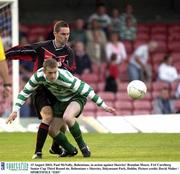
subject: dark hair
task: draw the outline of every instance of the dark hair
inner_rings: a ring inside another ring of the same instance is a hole
[[[170,54],[166,54],[163,59],[163,62],[166,62],[170,59],[171,55]]]
[[[48,60],[44,61],[43,66],[44,70],[46,70],[48,66],[50,68],[54,68],[58,67],[58,62],[54,59],[46,59]]]
[[[110,61],[115,61],[117,58],[117,56],[114,52],[113,54],[112,52]]]
[[[62,20],[58,21],[54,24],[54,32],[57,32],[55,33],[59,32],[59,30],[63,27],[68,27],[69,29],[69,27],[68,23]]]

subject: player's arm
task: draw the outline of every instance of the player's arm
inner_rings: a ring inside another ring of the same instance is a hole
[[[17,113],[25,102],[31,95],[36,88],[38,87],[39,83],[39,79],[37,77],[37,73],[35,73],[35,74],[31,76],[30,80],[28,81],[23,89],[18,95],[17,100],[16,100],[14,105],[13,108],[12,112],[8,118],[6,122],[7,124],[12,122],[13,121],[14,121],[17,116]]]
[[[11,85],[8,72],[8,68],[6,60],[1,60],[0,63],[0,74],[2,78],[4,83],[4,88],[6,86],[10,86]]]
[[[84,96],[92,100],[96,105],[100,107],[107,112],[109,112],[115,114],[116,114],[116,110],[113,108],[106,105],[106,104],[100,96],[96,94],[92,87],[86,83],[78,79],[77,80],[75,83],[75,86],[77,86],[79,85],[78,90],[76,87],[74,87],[76,91],[76,88],[77,90],[77,91],[79,94]]]
[[[3,93],[4,97],[8,97],[10,95],[11,91],[12,84],[11,84],[8,72],[8,68],[6,60],[1,60],[0,63],[0,74],[3,80],[3,86],[4,88]]]
[[[7,60],[16,60],[31,61],[35,61],[36,57],[37,57],[37,53],[35,49],[32,47],[34,46],[28,45],[24,46],[16,46],[9,49],[5,52],[5,53]]]
[[[1,38],[0,39],[0,74],[3,80],[4,85],[2,86],[4,86],[4,90],[3,93],[5,97],[9,96],[10,94],[11,89],[11,85],[9,76],[8,72],[8,68],[5,55],[4,50],[3,44]]]

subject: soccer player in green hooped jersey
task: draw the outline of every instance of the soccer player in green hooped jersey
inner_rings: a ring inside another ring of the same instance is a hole
[[[107,112],[115,114],[115,109],[106,105],[104,101],[94,91],[88,84],[84,82],[72,75],[69,71],[62,69],[58,69],[58,64],[56,60],[52,59],[49,59],[44,62],[43,68],[41,68],[34,74],[32,76],[21,92],[19,93],[18,98],[14,105],[13,110],[7,120],[7,123],[10,123],[17,117],[17,113],[26,100],[33,92],[38,86],[42,84],[49,89],[52,94],[57,97],[57,103],[53,106],[54,114],[53,112],[54,117],[49,129],[49,133],[65,150],[69,151],[71,156],[75,153],[76,149],[69,143],[63,132],[59,132],[61,125],[65,122],[68,126],[70,132],[76,141],[84,157],[90,157],[90,152],[88,147],[84,141],[78,124],[75,119],[80,115],[86,102],[87,98],[89,98],[100,107]]]

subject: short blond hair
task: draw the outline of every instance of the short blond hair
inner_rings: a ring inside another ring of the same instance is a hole
[[[58,62],[54,59],[48,59],[44,61],[43,66],[44,70],[46,70],[48,68],[54,68],[58,67]]]

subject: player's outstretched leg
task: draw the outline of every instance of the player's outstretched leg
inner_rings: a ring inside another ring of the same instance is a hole
[[[72,145],[70,143],[64,133],[60,131],[60,130],[64,123],[62,118],[57,117],[53,117],[53,119],[50,125],[49,130],[49,134],[54,140],[56,144],[57,142],[57,145],[62,147],[64,149],[62,153],[62,154],[58,155],[63,157],[68,156],[73,156],[77,154],[78,152],[76,148]]]
[[[44,123],[41,123],[39,126],[39,128],[37,134],[36,147],[34,155],[33,154],[32,159],[41,159],[42,157],[42,149],[47,136],[48,132],[49,125]]]
[[[64,155],[64,150],[61,146],[60,148],[58,141],[57,143],[53,138],[53,140],[52,144],[49,150],[50,153],[53,154],[58,155],[56,154],[61,155],[63,153]],[[64,124],[62,125],[60,131],[61,129],[61,132],[65,133],[67,129],[67,126]]]
[[[77,154],[78,152],[76,148],[74,146],[70,144],[67,138],[63,132],[59,132],[54,138],[55,141],[66,150],[64,151],[63,152],[63,153],[58,156],[62,157],[69,156],[73,156]]]
[[[91,155],[91,153],[88,147],[84,141],[82,135],[79,125],[76,121],[73,126],[69,127],[69,129],[72,135],[76,141],[84,157],[90,157]]]
[[[79,125],[76,120],[76,119],[80,114],[81,113],[86,102],[86,99],[83,97],[79,96],[79,97],[73,100],[67,107],[63,115],[63,119],[64,121],[68,126],[70,132],[74,138],[78,145],[84,157],[90,157],[91,155],[91,153],[88,147],[83,139],[81,131]]]
[[[37,135],[36,146],[35,153],[32,158],[33,159],[38,159],[42,158],[42,149],[43,147],[48,134],[49,126],[52,120],[53,116],[53,112],[51,106],[49,105],[49,101],[47,99],[46,92],[42,87],[38,87],[36,90],[36,91],[33,96],[33,103],[35,111],[37,115],[40,119],[42,119],[41,123],[38,130]]]

